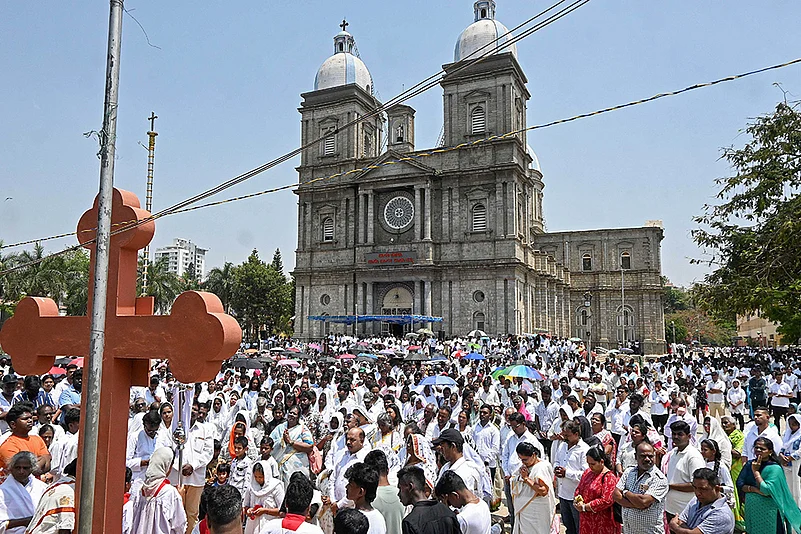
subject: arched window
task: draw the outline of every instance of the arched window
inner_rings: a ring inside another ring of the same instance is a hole
[[[592,257],[590,253],[584,253],[582,256],[582,270],[585,271],[591,271],[592,269]]]
[[[487,227],[487,213],[486,208],[484,204],[476,204],[472,210],[472,231],[479,232],[486,231]]]
[[[486,122],[485,111],[483,107],[479,106],[473,109],[471,116],[471,134],[480,134],[485,132]]]
[[[485,330],[485,314],[482,312],[475,312],[473,316],[475,329],[480,330]]]
[[[629,252],[625,251],[621,253],[620,259],[620,263],[621,269],[627,270],[631,269],[631,256]]]
[[[577,317],[577,324],[580,326],[587,326],[589,321],[589,315],[587,309],[580,309],[577,314],[576,319]]]
[[[339,45],[339,51],[342,52],[344,51],[344,47],[343,43],[340,42]]]
[[[332,242],[334,239],[334,222],[332,217],[326,217],[322,222],[322,242]]]
[[[487,13],[486,9],[481,9],[481,18],[485,18],[487,17]]]

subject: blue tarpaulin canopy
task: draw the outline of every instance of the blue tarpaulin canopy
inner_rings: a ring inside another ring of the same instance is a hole
[[[405,324],[435,322],[442,322],[444,318],[431,316],[417,315],[340,315],[336,316],[323,315],[319,316],[308,316],[309,320],[343,324],[353,324],[359,322],[384,322],[394,324]]]

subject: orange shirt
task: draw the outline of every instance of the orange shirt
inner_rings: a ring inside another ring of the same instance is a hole
[[[0,447],[0,468],[5,468],[12,457],[17,453],[21,451],[28,451],[39,457],[49,454],[48,450],[43,440],[38,436],[34,435],[30,435],[26,438],[22,438],[17,436],[11,435],[6,440]]]

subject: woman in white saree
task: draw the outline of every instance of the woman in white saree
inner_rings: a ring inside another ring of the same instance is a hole
[[[552,465],[547,461],[538,457],[538,451],[532,443],[522,442],[516,447],[516,452],[522,463],[521,467],[514,474],[510,481],[511,492],[514,504],[515,516],[514,528],[511,534],[549,534],[556,504],[556,499],[553,485],[554,473]]]

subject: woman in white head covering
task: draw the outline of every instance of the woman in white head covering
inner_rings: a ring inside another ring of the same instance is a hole
[[[211,409],[207,416],[207,422],[211,424],[215,433],[215,439],[221,440],[225,433],[227,428],[228,418],[228,404],[224,394],[225,393],[219,392],[214,396]]]
[[[732,447],[731,442],[722,427],[719,421],[715,417],[705,416],[703,424],[704,432],[703,439],[711,439],[716,441],[720,449],[721,455],[721,464],[724,465],[726,470],[730,470],[732,463]]]
[[[177,489],[169,483],[168,477],[174,458],[173,450],[163,447],[155,450],[150,459],[145,478],[140,490],[132,493],[132,523],[131,534],[184,534],[187,524],[187,520],[182,501]]]
[[[801,502],[801,477],[799,477],[799,465],[801,465],[801,417],[797,414],[793,414],[787,417],[787,429],[782,438],[783,444],[779,455],[783,468],[794,502]]]
[[[281,480],[271,477],[269,468],[264,461],[257,461],[253,466],[253,475],[248,489],[243,498],[243,504],[247,518],[245,534],[255,534],[263,532],[267,522],[280,515],[280,508],[284,499],[285,489]]]

